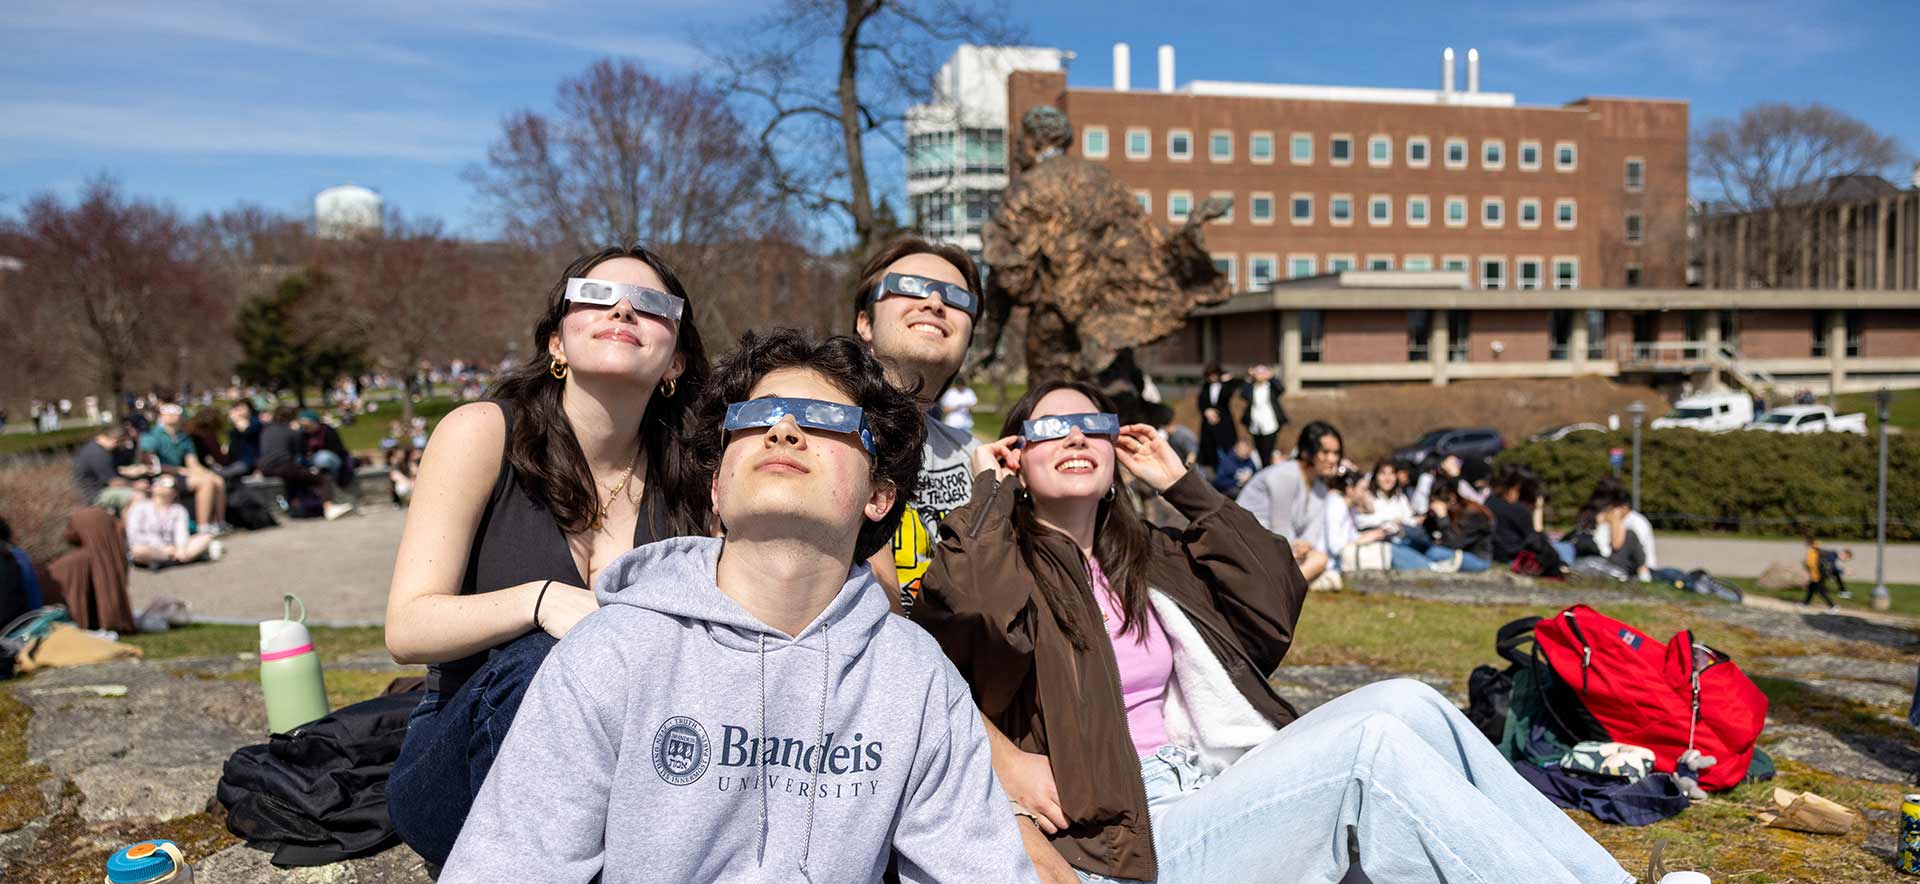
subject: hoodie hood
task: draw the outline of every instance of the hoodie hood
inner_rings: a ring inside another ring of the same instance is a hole
[[[845,657],[859,654],[890,612],[885,593],[864,561],[851,567],[835,599],[797,636],[790,636],[762,622],[717,588],[716,573],[723,540],[704,537],[678,537],[649,544],[622,555],[602,571],[595,583],[595,594],[601,606],[628,605],[703,626],[717,643],[736,650],[758,652],[764,638],[767,651],[791,645],[824,651],[826,635],[830,629],[835,653]]]

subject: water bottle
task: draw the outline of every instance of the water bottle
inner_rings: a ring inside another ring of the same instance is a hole
[[[329,711],[319,658],[312,645],[310,635],[304,623],[306,612],[303,604],[294,594],[285,594],[283,618],[260,622],[260,676],[266,703],[269,728],[271,733],[288,733],[300,726],[326,715]],[[300,604],[299,618],[293,618],[293,607]]]
[[[194,879],[192,871],[176,844],[171,840],[158,839],[135,843],[122,848],[109,857],[106,864],[106,884],[192,884]]]

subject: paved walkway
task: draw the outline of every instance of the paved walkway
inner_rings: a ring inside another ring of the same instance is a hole
[[[241,532],[222,539],[227,551],[223,561],[180,566],[156,572],[134,568],[129,592],[136,612],[160,595],[188,600],[197,619],[213,622],[247,622],[281,617],[283,593],[297,593],[307,607],[310,624],[354,625],[383,623],[386,601],[406,511],[384,505],[333,521],[281,519],[281,527],[258,532]]]
[[[1715,574],[1736,577],[1758,577],[1769,563],[1783,560],[1798,563],[1804,560],[1805,546],[1801,541],[1722,538],[1656,536],[1657,554],[1660,564],[1684,569],[1703,568]],[[1886,581],[1891,584],[1920,584],[1920,544],[1891,544],[1887,546]],[[1853,549],[1855,554],[1849,578],[1850,586],[1872,588],[1875,571],[1875,545],[1870,541],[1848,541],[1831,544]]]

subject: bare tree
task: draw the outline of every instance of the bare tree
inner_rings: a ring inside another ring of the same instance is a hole
[[[423,359],[461,356],[455,346],[478,339],[486,293],[477,291],[483,278],[469,252],[475,248],[446,235],[440,221],[428,219],[409,220],[392,212],[381,229],[325,248],[323,257],[339,277],[346,302],[356,314],[354,325],[365,330],[368,357],[406,381],[406,395],[402,395],[403,420],[413,419],[414,380]]]
[[[213,277],[194,249],[191,230],[170,207],[124,196],[115,182],[102,177],[89,183],[76,203],[68,205],[49,192],[32,198],[11,228],[23,267],[8,286],[58,302],[76,358],[90,368],[94,379],[118,400],[131,381],[180,383],[178,347],[193,348],[213,339],[206,328],[224,328],[227,318],[216,297]]]
[[[933,77],[945,52],[955,43],[1004,44],[1017,40],[1005,0],[973,3],[957,0],[786,0],[710,54],[728,71],[727,91],[759,100],[757,144],[772,169],[778,191],[804,210],[838,212],[853,229],[855,261],[884,235],[873,195],[870,146],[891,146],[894,157],[906,153],[903,132],[907,108],[928,101]]]
[[[1747,287],[1819,285],[1844,242],[1846,224],[1828,207],[1888,187],[1880,177],[1903,157],[1899,143],[1844,112],[1822,104],[1761,103],[1745,110],[1737,119],[1712,121],[1694,135],[1692,165],[1698,191],[1709,200],[1710,214],[1746,214],[1746,262],[1736,269]]]

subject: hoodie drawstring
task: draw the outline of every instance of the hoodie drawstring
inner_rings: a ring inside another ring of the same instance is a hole
[[[760,835],[757,865],[764,866],[764,858],[766,847],[769,811],[766,779],[763,753],[762,758],[753,759],[753,765],[760,779],[759,788],[762,798],[762,804],[760,816]],[[759,733],[762,740],[766,739],[767,731],[767,710],[765,686],[766,682],[765,657],[765,636],[761,635],[758,640],[759,686]]]
[[[827,622],[823,620],[821,626],[823,645],[823,675],[817,727],[817,744],[822,754],[811,775],[811,792],[813,797],[807,801],[808,819],[800,871],[805,880],[812,881],[808,867],[810,856],[811,838],[814,828],[814,814],[819,792],[819,772],[828,759],[824,724],[831,684],[831,642]]]

